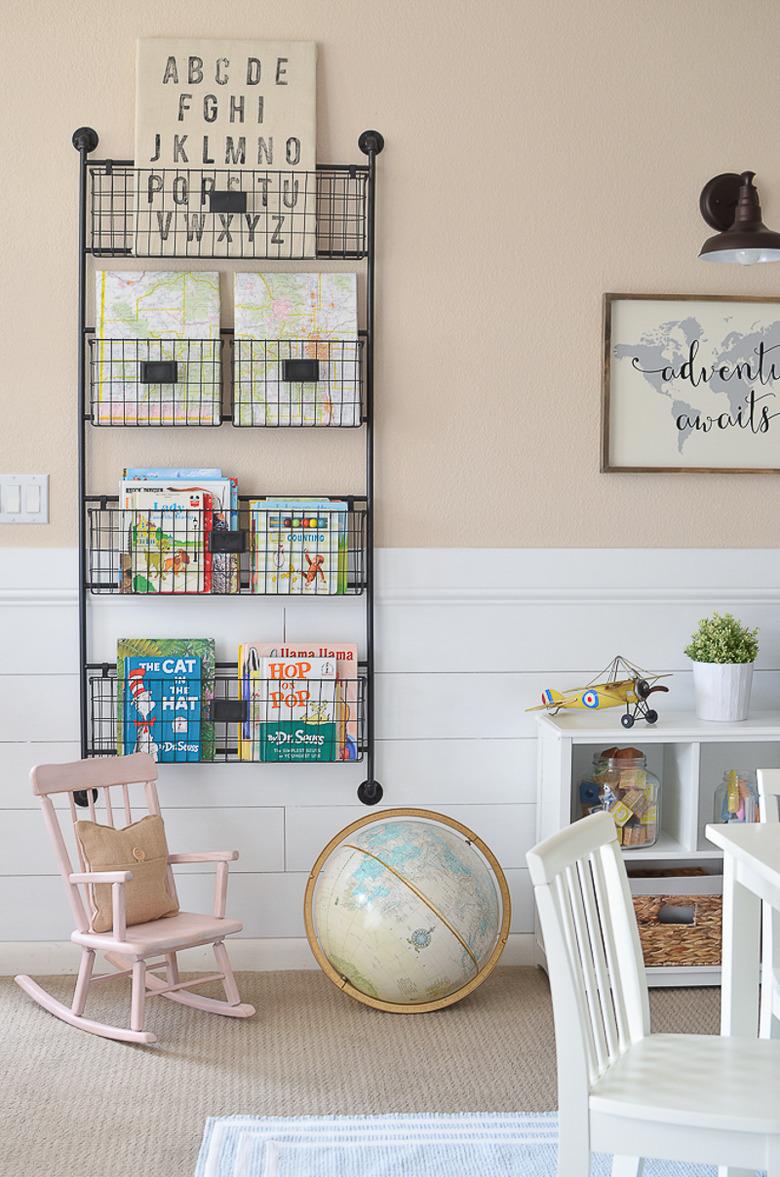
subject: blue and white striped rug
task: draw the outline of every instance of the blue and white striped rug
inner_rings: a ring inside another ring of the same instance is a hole
[[[242,1116],[210,1118],[207,1123],[194,1177],[556,1177],[557,1138],[556,1114],[476,1114],[435,1114],[334,1117],[265,1118]],[[645,1177],[716,1177],[712,1167],[650,1161],[645,1168]],[[612,1158],[596,1156],[593,1165],[593,1177],[609,1177]]]

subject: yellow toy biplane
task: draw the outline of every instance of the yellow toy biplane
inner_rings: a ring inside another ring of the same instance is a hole
[[[650,695],[657,692],[668,692],[669,688],[664,685],[656,685],[660,679],[671,675],[649,674],[617,655],[609,665],[585,686],[559,692],[549,689],[543,690],[541,704],[526,710],[544,710],[553,715],[564,709],[596,710],[625,705],[626,710],[620,721],[625,728],[631,728],[639,717],[652,725],[658,720],[658,713],[646,703]]]

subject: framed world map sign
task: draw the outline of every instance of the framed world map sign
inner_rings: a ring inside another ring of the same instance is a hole
[[[601,472],[691,472],[780,473],[780,301],[763,297],[675,296],[608,294],[604,295],[604,375],[602,405]]]

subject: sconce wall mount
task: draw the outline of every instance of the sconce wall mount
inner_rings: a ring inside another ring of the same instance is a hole
[[[746,171],[740,174],[726,172],[711,179],[701,192],[699,204],[702,217],[717,232],[705,241],[699,254],[700,260],[747,265],[780,260],[780,234],[769,230],[763,223],[758,193],[753,183],[755,172]]]

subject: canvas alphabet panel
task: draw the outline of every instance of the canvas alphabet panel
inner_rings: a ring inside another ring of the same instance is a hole
[[[294,42],[152,38],[138,40],[135,151],[136,174],[134,243],[136,256],[184,256],[302,258],[316,254],[316,43]]]
[[[780,299],[714,296],[650,296],[609,294],[605,296],[604,369],[601,471],[682,471],[727,472],[780,471]]]

